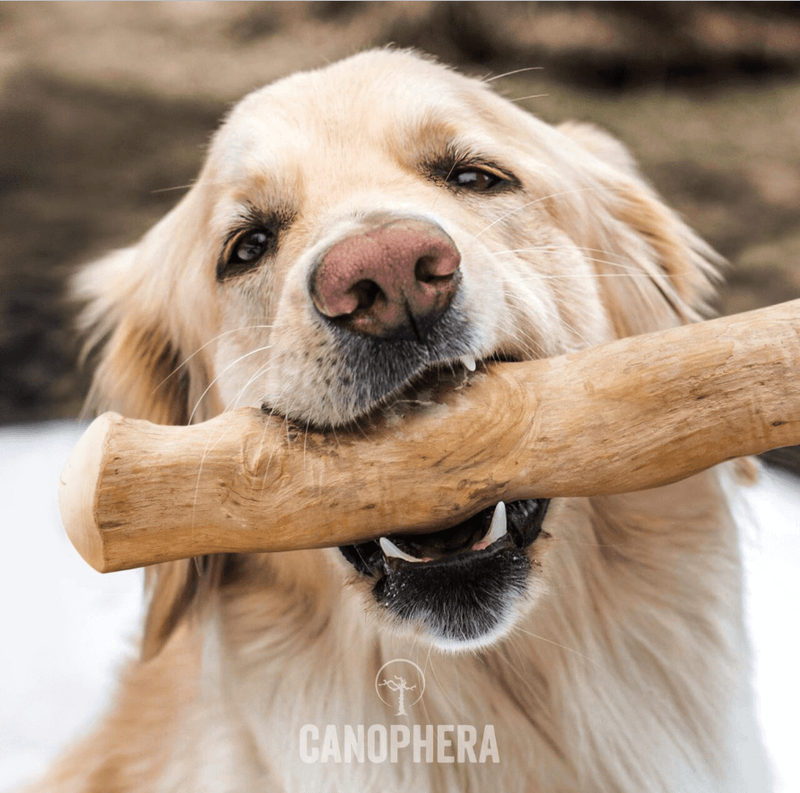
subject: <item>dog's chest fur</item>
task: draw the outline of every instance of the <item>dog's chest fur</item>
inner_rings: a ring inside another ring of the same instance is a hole
[[[318,551],[301,563],[319,585],[280,616],[267,607],[260,615],[265,624],[253,623],[255,590],[220,604],[220,617],[205,634],[201,696],[186,724],[215,725],[210,733],[181,739],[196,745],[197,790],[218,790],[216,779],[230,790],[310,791],[379,790],[603,792],[764,790],[765,771],[754,727],[744,715],[749,709],[745,644],[741,621],[741,594],[730,571],[737,566],[736,529],[716,509],[720,495],[714,473],[667,488],[657,501],[629,496],[563,504],[561,518],[575,523],[590,522],[599,541],[594,546],[552,541],[558,566],[580,565],[581,575],[567,598],[539,592],[540,605],[503,646],[471,656],[435,656],[404,641],[389,641],[371,628],[358,606],[335,594],[334,582],[325,583],[327,562]],[[308,723],[319,726],[321,748],[325,726],[363,725],[420,724],[494,726],[499,763],[415,763],[401,754],[399,763],[301,763],[298,736]],[[410,658],[425,669],[427,684],[422,702],[401,719],[377,698],[373,681],[380,665],[391,658]],[[641,532],[662,531],[673,537],[673,547],[656,558],[649,555],[647,541],[619,540],[642,518]],[[618,584],[632,564],[639,571],[623,592]],[[698,601],[694,593],[699,578],[704,596]],[[304,617],[305,630],[297,632],[296,617]],[[674,659],[675,647],[682,647],[680,662]]]

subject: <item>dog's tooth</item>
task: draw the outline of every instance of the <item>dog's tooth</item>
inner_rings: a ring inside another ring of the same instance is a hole
[[[495,508],[489,530],[484,539],[487,545],[490,545],[502,537],[507,533],[507,527],[506,510],[504,502],[500,501]]]
[[[396,557],[411,562],[422,562],[423,560],[412,556],[404,552],[388,539],[382,536],[379,541],[381,547],[384,553],[388,557]]]
[[[475,371],[476,367],[476,362],[474,356],[470,355],[464,355],[460,357],[460,359],[463,365],[470,371]]]
[[[504,502],[500,501],[496,506],[492,518],[489,529],[483,538],[472,546],[473,551],[484,550],[495,542],[503,537],[507,534],[507,527],[506,510]]]

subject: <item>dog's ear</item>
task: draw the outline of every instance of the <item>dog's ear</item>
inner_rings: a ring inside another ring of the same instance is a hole
[[[638,176],[639,172],[635,160],[625,145],[606,131],[590,123],[569,121],[557,125],[560,131],[604,162],[623,172]]]
[[[139,255],[136,247],[115,252],[83,269],[74,280],[74,295],[85,304],[78,321],[86,337],[85,356],[96,358],[94,375],[85,410],[93,413],[113,409],[126,417],[143,419],[162,424],[186,424],[188,419],[189,377],[188,367],[182,367],[181,354],[157,313],[156,306],[141,295],[135,272]]]
[[[642,176],[626,148],[610,135],[590,125],[569,123],[558,128],[591,155],[586,172],[590,180],[583,189],[588,192],[592,222],[573,228],[573,237],[590,250],[598,271],[605,301],[619,336],[633,335],[703,318],[710,313],[708,302],[713,295],[718,269],[724,261],[680,219],[677,214],[667,207]]]
[[[208,418],[214,407],[193,408],[206,389],[207,378],[199,356],[182,357],[180,325],[174,302],[169,299],[171,288],[163,263],[153,261],[153,252],[160,248],[151,238],[146,244],[115,252],[81,270],[73,281],[73,293],[84,305],[79,321],[86,338],[86,354],[94,359],[95,371],[86,409],[91,412],[114,410],[129,418],[140,418],[163,424],[184,424],[190,421]],[[225,563],[225,559],[203,560],[198,566],[190,559],[148,567],[145,578],[149,601],[142,646],[143,657],[150,657],[159,651],[205,587],[196,568],[203,567],[208,575],[216,580]]]

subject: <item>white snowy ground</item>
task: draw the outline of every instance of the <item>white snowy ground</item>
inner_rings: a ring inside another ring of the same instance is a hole
[[[141,609],[141,574],[138,570],[102,576],[89,568],[75,553],[60,525],[56,499],[57,477],[82,429],[72,422],[0,430],[0,524],[4,564],[0,573],[0,791],[7,791],[41,771],[59,748],[87,727],[106,701],[116,669],[129,652]],[[800,792],[800,758],[797,721],[800,705],[798,610],[800,603],[800,481],[765,473],[760,484],[746,492],[738,509],[744,520],[749,619],[756,656],[756,684],[765,739],[773,760],[777,793]]]

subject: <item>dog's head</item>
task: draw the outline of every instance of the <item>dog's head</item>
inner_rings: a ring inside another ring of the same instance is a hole
[[[551,127],[498,96],[486,85],[407,52],[373,50],[315,72],[295,75],[249,95],[233,110],[212,141],[204,168],[186,197],[135,246],[87,268],[78,283],[89,304],[84,317],[101,347],[93,403],[159,422],[182,423],[201,420],[239,405],[259,406],[304,425],[344,430],[401,400],[414,399],[434,380],[457,383],[483,362],[549,357],[620,337],[690,321],[702,310],[709,288],[709,250],[661,203],[637,173],[624,149],[610,137],[588,126]],[[501,635],[528,601],[536,541],[548,519],[546,500],[502,504],[430,535],[398,536],[390,525],[374,527],[385,539],[339,549],[339,567],[390,625],[410,627],[443,647],[478,647]],[[148,631],[153,647],[170,631],[198,588],[192,565],[179,563],[159,568]]]

